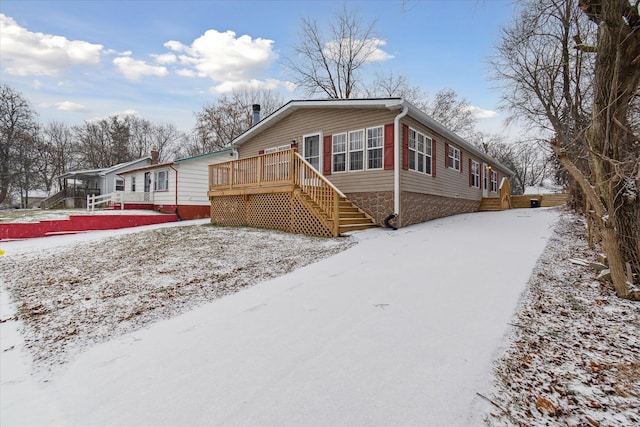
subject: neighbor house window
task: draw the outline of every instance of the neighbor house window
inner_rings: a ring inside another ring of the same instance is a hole
[[[497,173],[493,171],[490,172],[491,178],[491,191],[493,192],[497,192]]]
[[[164,191],[168,190],[168,171],[164,170],[163,171],[159,171],[155,172],[154,177],[154,190],[157,191]]]
[[[384,144],[383,131],[383,127],[371,128],[367,129],[367,169],[381,169],[383,166],[383,148]]]
[[[332,170],[334,172],[342,172],[346,171],[347,163],[346,161],[347,157],[347,136],[346,132],[341,134],[333,135],[332,138],[332,154],[333,152],[332,165],[333,163]]]
[[[357,131],[352,131],[348,133],[349,163],[349,170],[351,171],[364,170],[364,130],[359,130]]]
[[[124,179],[120,178],[116,178],[115,183],[115,191],[124,191],[125,189],[125,183]]]
[[[431,174],[432,152],[432,140],[425,135],[410,128],[409,131],[409,169],[412,170],[425,173],[429,175]]]
[[[131,178],[131,191],[134,192],[136,191],[136,178],[137,177],[133,176]]]
[[[454,169],[458,171],[460,171],[460,150],[450,145],[448,147],[448,167]]]
[[[471,176],[470,183],[472,187],[479,188],[480,186],[480,164],[474,160],[471,160],[471,170],[470,172]]]

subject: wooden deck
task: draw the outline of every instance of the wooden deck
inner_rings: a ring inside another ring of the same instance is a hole
[[[211,220],[213,224],[233,226],[248,226],[279,229],[285,231],[325,237],[336,237],[343,233],[377,226],[374,219],[351,202],[330,182],[293,150],[286,150],[209,166],[209,190],[208,195],[211,202]]]

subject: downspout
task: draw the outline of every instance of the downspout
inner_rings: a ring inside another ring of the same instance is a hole
[[[175,209],[175,213],[178,219],[178,221],[182,221],[182,219],[179,213],[178,206],[178,170],[173,167],[170,163],[169,167],[175,171],[175,204],[176,208]]]
[[[400,148],[401,144],[400,137],[400,120],[407,115],[409,108],[407,104],[403,102],[404,106],[402,112],[397,115],[394,120],[394,213],[385,219],[385,225],[394,229],[397,227],[390,226],[389,221],[399,216],[400,210],[400,172],[401,168],[400,161]]]

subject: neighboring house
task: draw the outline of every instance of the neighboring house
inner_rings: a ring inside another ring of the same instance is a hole
[[[152,165],[129,170],[119,174],[119,178],[123,181],[124,203],[126,209],[151,209],[171,213],[176,213],[183,220],[210,217],[210,202],[207,195],[208,187],[208,165],[223,162],[237,158],[236,151],[231,149],[226,149],[219,151],[166,163]]]
[[[507,189],[511,171],[401,98],[385,99],[360,99],[291,101],[232,141],[232,146],[239,151],[239,161],[211,166],[209,191],[213,224],[261,226],[318,235],[336,235],[357,227],[351,227],[341,211],[347,212],[347,200],[379,225],[385,224],[400,227],[450,215],[478,211],[483,199],[500,198],[501,184]],[[307,171],[307,167],[314,169],[313,175]]]
[[[87,207],[87,196],[91,195],[95,196],[102,195],[124,190],[124,182],[119,174],[132,169],[149,165],[157,161],[157,151],[152,151],[151,155],[135,160],[118,164],[107,168],[102,168],[86,170],[69,171],[55,178],[61,183],[61,190],[57,193],[49,197],[41,202],[41,208],[47,208],[63,207],[68,208],[78,208]]]

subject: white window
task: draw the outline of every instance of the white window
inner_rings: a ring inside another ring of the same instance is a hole
[[[349,163],[349,170],[351,171],[364,170],[364,130],[358,130],[356,131],[352,131],[348,133]]]
[[[134,174],[131,178],[131,191],[134,192],[136,191],[136,178]]]
[[[116,178],[115,181],[115,191],[119,191],[121,192],[125,190],[125,183],[124,179],[120,178]]]
[[[409,169],[431,175],[432,159],[432,140],[425,135],[410,128],[409,131]]]
[[[490,170],[491,180],[491,191],[493,192],[497,192],[497,176],[498,174],[492,170],[491,172]]]
[[[479,188],[480,186],[480,164],[474,160],[472,160],[471,163],[471,169],[470,173],[471,175],[470,184],[472,187]]]
[[[448,147],[448,167],[454,169],[458,171],[460,171],[460,150],[450,145]]]
[[[154,190],[157,191],[164,191],[168,190],[168,172],[167,170],[163,170],[161,171],[156,171],[154,174]]]
[[[332,172],[345,172],[347,165],[347,136],[346,132],[341,134],[337,134],[332,136],[332,151],[333,155],[332,160]]]
[[[416,166],[417,152],[416,150],[417,146],[417,135],[415,130],[409,129],[408,143],[409,155],[409,170],[416,170]]]
[[[382,126],[379,127],[367,129],[367,169],[379,169],[383,168],[383,149],[384,145],[383,128]]]

